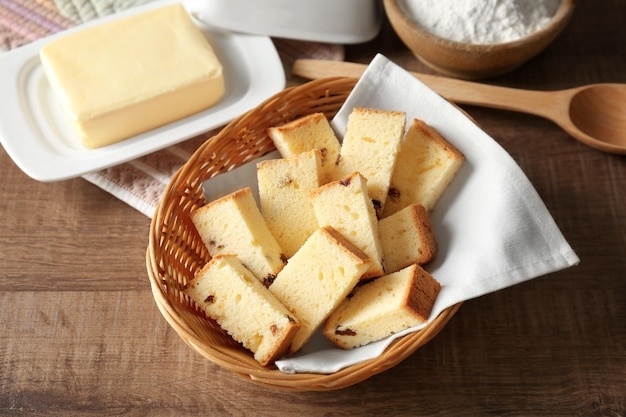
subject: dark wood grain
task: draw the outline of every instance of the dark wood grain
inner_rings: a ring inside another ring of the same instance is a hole
[[[375,415],[626,416],[626,157],[603,154],[579,144],[550,122],[533,116],[466,106],[465,110],[514,157],[531,181],[581,260],[581,265],[467,302],[438,336],[399,365],[360,384],[331,393],[288,393],[271,391],[246,382],[206,360],[189,348],[165,322],[153,301],[144,265],[149,219],[98,188],[81,179],[48,184],[36,182],[22,173],[0,147],[0,415],[124,415],[189,416],[193,415],[334,416]],[[557,89],[598,82],[626,82],[626,3],[620,0],[598,2],[580,1],[570,27],[543,53],[514,73],[484,82],[523,88]],[[379,51],[410,70],[430,72],[406,50],[386,23],[381,35],[369,43],[346,47],[346,59],[366,63]]]

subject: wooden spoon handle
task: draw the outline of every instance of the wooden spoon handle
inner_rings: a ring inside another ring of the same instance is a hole
[[[490,85],[431,75],[412,72],[412,74],[443,97],[455,103],[474,105],[492,108],[523,112],[544,117],[553,120],[558,119],[562,111],[566,111],[568,103],[567,98],[555,92],[547,92],[524,90]],[[291,73],[304,78],[313,79],[336,76],[359,78],[368,66],[362,64],[338,61],[330,61],[307,59],[300,59],[295,61]]]

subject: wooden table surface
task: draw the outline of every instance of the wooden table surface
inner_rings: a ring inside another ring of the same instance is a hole
[[[533,116],[473,107],[463,107],[518,162],[540,194],[564,234],[581,259],[581,265],[466,302],[440,335],[395,367],[354,386],[334,392],[279,393],[244,381],[193,352],[165,322],[153,301],[144,265],[150,219],[81,178],[54,183],[38,183],[21,172],[0,147],[0,415],[255,415],[272,416],[311,415],[453,415],[626,416],[626,157],[597,152],[578,143],[550,122]],[[521,88],[558,89],[599,82],[626,82],[626,1],[608,0],[600,2],[580,1],[570,26],[545,52],[514,73],[484,82]],[[430,72],[409,53],[386,24],[378,38],[365,44],[346,47],[346,59],[367,63],[379,51],[411,70]]]

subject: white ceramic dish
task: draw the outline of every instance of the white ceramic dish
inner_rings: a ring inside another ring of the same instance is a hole
[[[60,108],[41,66],[38,53],[41,47],[56,37],[90,26],[172,3],[166,1],[133,8],[121,13],[91,22],[34,42],[0,56],[0,142],[11,158],[26,174],[39,181],[56,181],[75,177],[121,163],[161,149],[225,124],[256,106],[285,87],[285,73],[277,52],[271,40],[266,36],[236,34],[208,29],[199,23],[199,27],[207,34],[224,68],[226,87],[226,93],[219,103],[207,110],[117,143],[97,149],[88,149],[83,147]]]
[[[378,0],[252,0],[212,0],[184,0],[187,10],[198,19],[216,28],[227,30],[284,38],[331,43],[350,44],[365,42],[375,37],[381,28],[383,12]]]

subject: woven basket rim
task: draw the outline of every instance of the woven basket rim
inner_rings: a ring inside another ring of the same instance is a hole
[[[358,363],[329,374],[303,373],[285,373],[273,367],[263,367],[254,360],[251,353],[239,347],[207,343],[189,321],[190,306],[185,304],[175,287],[180,285],[171,271],[166,258],[170,242],[180,243],[174,227],[185,227],[186,217],[185,210],[190,210],[189,205],[203,205],[202,196],[198,195],[201,183],[215,173],[210,170],[216,166],[212,158],[217,157],[222,145],[230,152],[234,146],[233,139],[248,135],[259,142],[254,142],[256,155],[236,155],[234,163],[227,156],[221,171],[228,170],[274,148],[270,139],[264,137],[266,131],[257,127],[275,116],[287,120],[295,118],[298,112],[290,113],[289,104],[297,101],[304,103],[303,111],[321,111],[330,115],[337,111],[358,80],[352,78],[334,77],[317,80],[283,90],[229,123],[215,135],[207,139],[172,177],[156,209],[150,225],[149,243],[146,253],[146,265],[154,300],[161,314],[187,345],[212,362],[255,384],[282,391],[321,391],[338,389],[353,385],[394,366],[403,360],[438,334],[460,307],[461,303],[449,307],[422,329],[395,340],[379,357]],[[185,264],[191,256],[185,251],[173,250],[176,263]],[[198,169],[209,177],[198,178]],[[310,110],[306,107],[310,101],[314,103]],[[192,245],[197,252],[203,250]],[[245,153],[253,151],[246,148]]]

